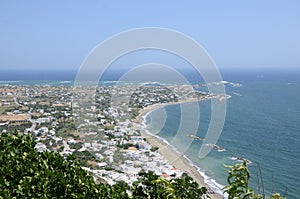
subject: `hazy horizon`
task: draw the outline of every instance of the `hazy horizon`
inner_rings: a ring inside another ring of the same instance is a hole
[[[220,69],[223,80],[233,81],[256,80],[272,80],[276,79],[280,80],[285,79],[300,81],[300,69],[266,69],[232,68]],[[46,80],[74,81],[76,77],[78,71],[75,69],[26,69],[12,69],[8,70],[4,69],[0,69],[0,81],[22,81],[39,80],[48,81]],[[117,80],[124,74],[126,70],[117,68],[109,69],[102,78],[102,80],[108,81],[113,81]],[[181,70],[181,74],[188,76],[193,75],[194,71],[190,68],[188,68]]]

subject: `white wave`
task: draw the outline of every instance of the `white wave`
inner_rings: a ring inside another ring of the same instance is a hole
[[[234,87],[240,87],[243,85],[239,83],[237,83],[226,81],[222,80],[224,81],[216,82],[207,83],[208,87],[210,85],[230,85]]]
[[[222,196],[227,199],[228,197],[228,195],[223,193],[223,191],[222,190],[224,186],[220,184],[214,179],[206,175],[205,171],[198,166],[184,154],[182,156],[186,159],[191,166],[195,167],[200,175],[204,178],[204,182],[216,193],[221,195]],[[147,134],[155,137],[163,142],[170,147],[179,154],[183,154],[180,152],[171,144],[165,139],[156,135],[152,133],[148,130],[146,129],[147,125],[146,122],[146,118],[153,110],[152,110],[148,112],[141,118],[143,118],[142,123],[142,128]]]
[[[11,81],[13,80],[10,81],[6,80],[8,81],[4,80],[2,81],[0,81],[0,83],[16,83],[23,82],[21,80],[19,81]]]
[[[229,159],[233,160],[237,160],[237,157],[232,157]]]
[[[230,82],[229,84],[234,87],[241,87],[242,85],[243,84]]]
[[[146,123],[147,121],[146,120],[147,116],[153,112],[155,110],[157,109],[155,109],[150,111],[149,111],[143,116],[142,117],[142,121],[141,125],[144,130],[146,130],[147,124]]]
[[[154,82],[156,81],[152,82],[145,82],[140,85],[142,85],[155,84],[160,84],[160,82]]]
[[[243,95],[239,93],[233,92],[233,94],[239,96],[243,96]]]
[[[229,197],[225,194],[224,194],[222,190],[224,186],[220,184],[214,179],[206,175],[205,171],[203,170],[198,166],[191,160],[185,155],[182,155],[182,157],[183,157],[188,161],[189,165],[190,165],[196,168],[198,172],[204,179],[204,181],[209,187],[211,189],[216,193],[221,195],[222,196],[226,199]],[[155,137],[163,142],[170,147],[179,154],[182,154],[176,148],[165,139],[153,134],[149,131],[145,129],[144,129],[146,133],[150,135]]]
[[[204,181],[209,187],[211,189],[216,193],[222,196],[227,199],[228,197],[227,195],[223,193],[222,189],[224,188],[224,185],[219,184],[216,180],[212,178],[207,175],[206,175],[205,171],[198,166],[185,155],[182,156],[188,161],[190,165],[196,168],[199,174],[203,177]]]

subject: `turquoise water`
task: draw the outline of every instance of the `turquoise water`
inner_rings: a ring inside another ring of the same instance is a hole
[[[238,162],[232,158],[238,156],[251,160],[253,162],[249,165],[251,173],[251,186],[256,192],[260,191],[262,194],[262,183],[257,181],[258,164],[261,167],[265,192],[267,196],[271,191],[280,193],[288,198],[299,198],[300,194],[300,143],[300,82],[294,80],[292,82],[282,80],[278,81],[256,81],[242,82],[242,87],[236,87],[226,86],[227,93],[232,96],[227,102],[227,112],[225,124],[222,134],[217,144],[227,150],[223,152],[219,152],[214,149],[205,159],[198,159],[198,153],[202,142],[194,140],[190,147],[185,151],[188,136],[175,136],[179,127],[181,113],[179,104],[165,107],[167,118],[166,123],[158,134],[161,137],[169,141],[178,150],[182,152],[197,165],[204,170],[206,175],[212,179],[207,179],[210,184],[215,180],[218,184],[225,185],[227,174],[226,169],[223,165],[232,165]],[[203,137],[207,129],[210,118],[210,104],[207,100],[206,102],[200,102],[200,125],[198,131],[198,136]],[[153,132],[157,131],[156,126],[161,122],[156,115],[161,115],[162,111],[158,110],[150,113],[146,119],[147,129]]]

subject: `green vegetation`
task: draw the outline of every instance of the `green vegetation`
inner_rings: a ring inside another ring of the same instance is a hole
[[[199,198],[207,193],[205,187],[200,188],[198,184],[190,177],[186,173],[180,178],[173,179],[169,181],[156,175],[151,171],[147,173],[145,172],[139,172],[140,179],[133,183],[132,191],[134,196],[135,195],[139,197],[136,197],[140,199],[155,198]]]
[[[224,188],[224,192],[228,193],[229,195],[228,199],[260,199],[264,198],[262,195],[254,193],[253,189],[249,188],[248,183],[249,185],[250,173],[248,169],[246,160],[241,164],[237,164],[233,166],[225,166],[229,168],[229,175],[227,179],[228,185]],[[276,194],[272,194],[269,198],[270,199],[283,199],[283,198],[279,196],[281,195],[277,193]]]
[[[85,162],[89,160],[95,160],[94,154],[88,151],[81,151],[83,152],[78,151],[74,151],[73,154],[74,157],[81,162],[83,162],[81,161]]]
[[[124,155],[120,152],[116,151],[113,156],[113,161],[114,159],[113,164],[113,165],[118,166],[120,162],[126,161],[125,160],[125,159]]]
[[[158,150],[160,148],[156,146],[157,147],[153,147],[153,145],[150,150],[152,152],[154,152]]]
[[[58,136],[65,138],[68,137],[75,137],[70,133],[76,131],[76,128],[74,123],[67,122],[69,123],[60,123],[58,128],[57,135]]]
[[[3,106],[1,107],[0,108],[0,114],[7,114],[5,113],[10,112],[16,109],[16,107],[14,106]]]
[[[94,198],[103,195],[103,190],[96,186],[92,177],[83,170],[75,159],[71,157],[65,159],[55,152],[49,152],[39,153],[34,149],[35,143],[31,136],[26,136],[20,135],[16,132],[12,134],[6,133],[1,134],[0,145],[0,198],[50,198],[58,196],[62,198]]]
[[[84,145],[82,142],[77,142],[79,143],[70,143],[69,145],[71,149],[75,149],[76,151],[82,148]]]
[[[4,113],[5,113],[8,108],[9,107],[0,107],[0,115]]]
[[[16,127],[16,126],[18,127],[18,131],[21,132],[25,132],[23,131],[27,128],[30,128],[31,126],[31,124],[29,123],[22,123],[24,124],[13,125],[7,124],[9,125],[0,126],[0,131],[1,133],[4,129],[9,132],[14,131],[14,130]]]
[[[130,147],[137,147],[133,144],[131,143],[127,143],[125,144],[118,144],[117,147],[124,149],[128,149]]]
[[[141,109],[137,108],[132,108],[130,112],[129,110],[129,114],[131,118],[136,118],[139,114],[139,110]]]
[[[39,153],[34,149],[35,143],[31,136],[23,136],[16,131],[12,134],[8,133],[2,133],[0,137],[0,198],[92,198],[103,198],[107,199],[114,198],[170,198],[170,185],[172,188],[172,194],[178,198],[190,198],[190,196],[199,196],[205,194],[205,188],[199,188],[197,183],[192,180],[189,176],[185,175],[181,178],[175,179],[167,183],[152,172],[149,173],[141,172],[139,180],[131,187],[123,182],[119,182],[111,186],[107,184],[103,183],[96,184],[92,176],[82,169],[78,162],[74,157],[70,156],[65,159],[55,152],[47,152]]]
[[[114,126],[112,125],[111,126],[107,126],[101,127],[103,126],[99,127],[105,130],[114,130]]]
[[[92,176],[82,169],[80,164],[73,156],[69,156],[65,159],[55,152],[48,152],[38,153],[34,148],[36,143],[30,135],[21,135],[16,131],[13,133],[4,133],[0,134],[0,199],[9,198],[104,198],[108,199],[117,198],[136,198],[141,199],[156,198],[160,199],[171,198],[201,198],[207,191],[205,187],[200,187],[192,178],[185,174],[178,178],[167,180],[156,175],[152,172],[140,172],[138,181],[134,182],[132,186],[128,186],[125,182],[119,182],[112,186],[101,182],[97,185]],[[237,164],[229,167],[228,185],[223,190],[229,194],[229,199],[260,199],[264,196],[255,193],[248,186],[250,175],[246,161],[241,164]],[[279,194],[273,194],[268,199],[282,199]],[[79,155],[89,156],[88,152],[83,152]]]

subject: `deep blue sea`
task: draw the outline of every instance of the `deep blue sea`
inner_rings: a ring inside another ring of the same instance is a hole
[[[226,86],[226,93],[232,96],[227,102],[227,112],[225,124],[217,145],[227,149],[223,152],[219,152],[214,149],[206,158],[201,159],[197,156],[202,142],[194,140],[187,150],[182,150],[186,148],[185,142],[188,137],[184,135],[174,138],[178,130],[181,116],[180,105],[175,105],[164,107],[167,119],[165,124],[158,134],[162,138],[174,143],[174,147],[185,154],[193,163],[201,168],[201,172],[205,173],[208,182],[213,184],[226,185],[227,170],[223,165],[232,165],[238,162],[233,157],[242,157],[250,160],[254,163],[249,164],[251,174],[251,186],[256,192],[260,191],[262,194],[262,182],[258,180],[258,165],[261,169],[263,178],[263,185],[267,196],[271,191],[280,193],[288,198],[295,199],[300,197],[300,100],[300,70],[293,71],[279,70],[277,71],[263,70],[238,71],[234,70],[232,71],[222,71],[223,79],[231,82],[243,84],[241,87]],[[40,71],[31,72],[29,71],[1,71],[0,76],[0,84],[57,84],[72,85],[76,75],[75,71],[52,71],[54,72]],[[198,131],[198,136],[203,137],[208,127],[210,117],[211,105],[209,101],[204,101],[199,103],[200,109],[200,125]],[[149,131],[157,133],[156,125],[161,123],[158,116],[162,111],[152,111],[146,119]],[[200,79],[195,78],[192,72],[187,72],[187,78],[194,83],[199,83]],[[116,72],[107,76],[105,80],[117,80],[119,76]]]
[[[194,141],[188,150],[184,150],[187,137],[179,135],[175,138],[180,123],[181,113],[179,105],[173,105],[165,107],[167,118],[165,125],[157,135],[176,145],[175,148],[182,152],[205,172],[209,179],[207,179],[209,183],[216,182],[222,185],[226,184],[227,173],[224,165],[232,165],[239,162],[233,157],[242,157],[252,161],[249,165],[251,173],[251,186],[256,192],[260,191],[262,194],[262,183],[257,181],[258,165],[261,169],[263,178],[263,185],[267,196],[271,191],[280,193],[288,198],[299,198],[300,194],[300,122],[300,83],[297,79],[290,80],[284,79],[278,79],[268,80],[260,79],[243,81],[237,82],[243,85],[240,87],[226,86],[226,93],[232,96],[227,102],[227,112],[225,124],[221,136],[216,144],[226,149],[223,153],[214,150],[204,159],[199,159],[198,154],[202,141]],[[210,116],[210,101],[199,102],[201,115],[200,116],[200,125],[198,131],[198,136],[203,138],[208,127]],[[150,113],[146,119],[149,131],[156,132],[155,125],[162,121],[156,121],[156,114],[161,114],[161,109]]]

